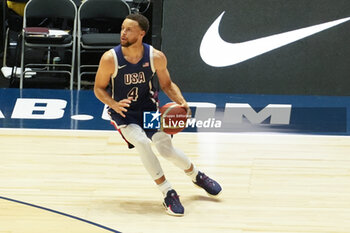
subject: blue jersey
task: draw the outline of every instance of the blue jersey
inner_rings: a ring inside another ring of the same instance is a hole
[[[112,109],[109,109],[109,112],[112,117],[112,120],[115,121],[118,126],[134,123],[138,124],[142,126],[143,120],[143,111],[156,111],[158,106],[157,94],[152,82],[155,71],[153,61],[153,47],[147,44],[143,43],[144,49],[144,55],[137,64],[130,63],[125,59],[120,45],[110,50],[114,56],[115,71],[111,78],[110,84],[111,88],[111,95],[114,100],[118,101],[132,97],[132,100],[127,112],[125,113],[126,117],[122,117]]]

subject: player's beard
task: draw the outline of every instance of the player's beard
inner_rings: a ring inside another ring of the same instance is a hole
[[[123,43],[121,40],[121,46],[124,47],[129,47],[137,42],[137,38],[133,39],[135,40],[128,40]]]

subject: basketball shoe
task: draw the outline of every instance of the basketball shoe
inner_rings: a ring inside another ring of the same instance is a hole
[[[164,200],[163,204],[166,209],[166,211],[169,215],[178,216],[183,216],[184,214],[184,208],[181,203],[179,197],[176,192],[176,191],[172,189],[173,190],[168,191],[168,192]]]
[[[199,187],[204,189],[208,194],[210,196],[216,197],[222,190],[222,189],[219,183],[218,183],[214,180],[210,178],[203,173],[199,171],[196,177],[196,182],[193,181],[194,184]]]

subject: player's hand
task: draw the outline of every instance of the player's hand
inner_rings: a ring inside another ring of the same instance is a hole
[[[128,111],[127,108],[128,106],[129,108],[131,103],[132,97],[128,97],[130,98],[120,100],[119,102],[114,102],[116,103],[112,106],[110,106],[112,109],[123,117],[125,118],[126,117],[124,113]]]
[[[192,114],[191,110],[188,104],[186,103],[188,102],[185,102],[180,105],[180,106],[185,108],[187,112],[187,118],[191,118]]]

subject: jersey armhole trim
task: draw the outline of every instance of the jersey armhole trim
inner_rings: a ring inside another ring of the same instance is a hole
[[[109,50],[112,52],[114,60],[115,68],[113,75],[112,73],[112,77],[113,79],[117,76],[118,70],[118,61],[116,53],[114,49]]]
[[[156,71],[154,65],[154,64],[153,57],[154,59],[153,53],[153,49],[154,51],[153,46],[150,46],[149,57],[150,55],[150,64],[152,72],[155,73]]]

